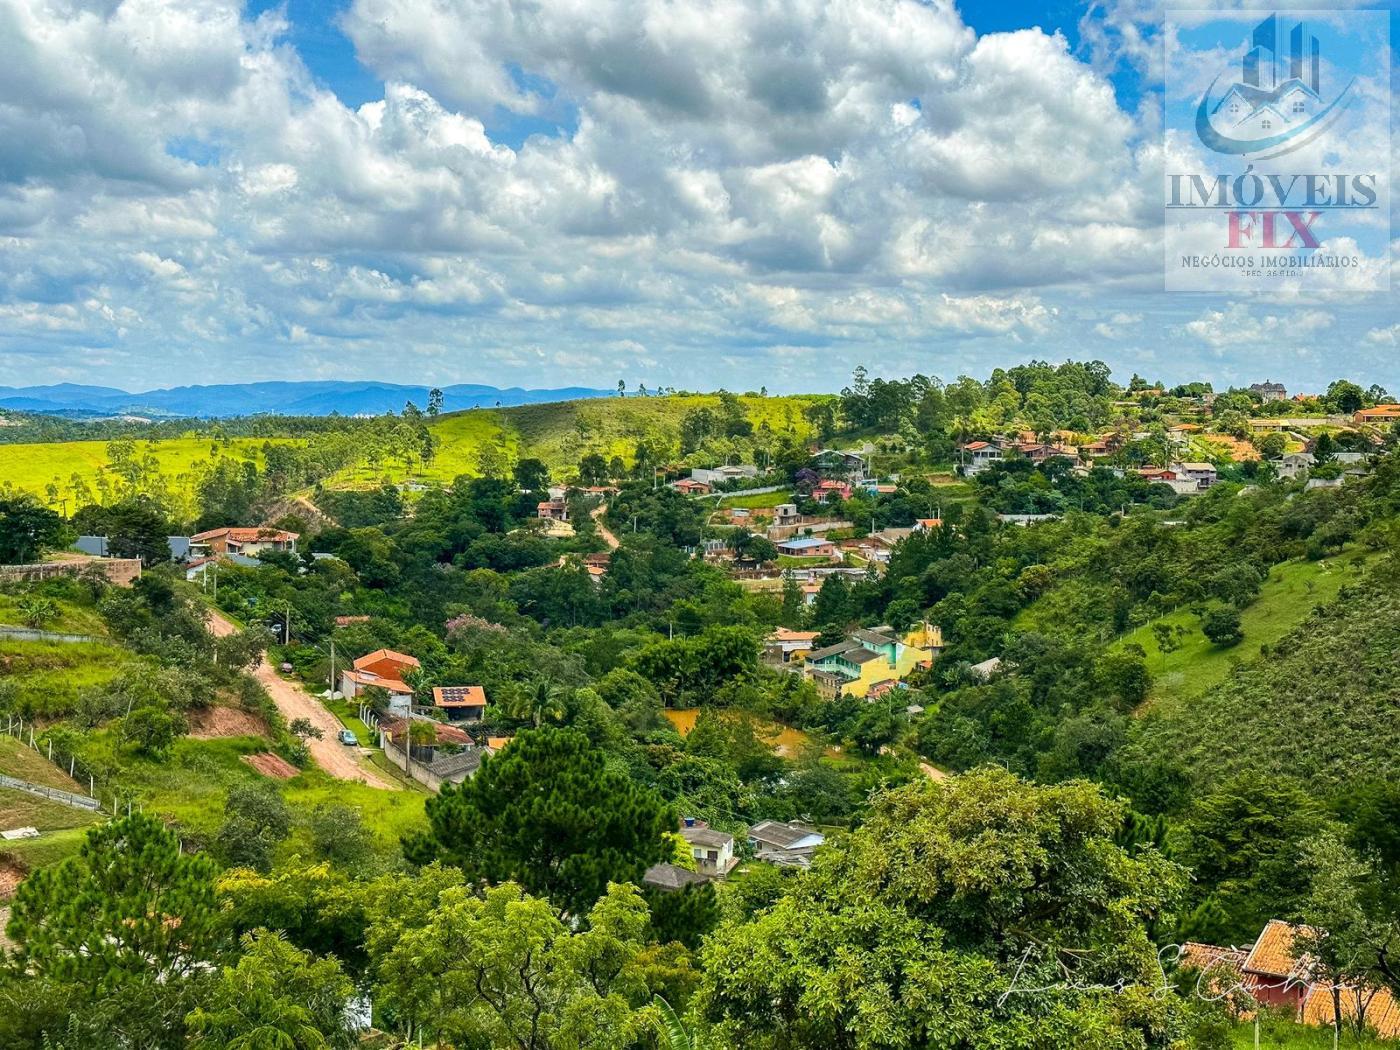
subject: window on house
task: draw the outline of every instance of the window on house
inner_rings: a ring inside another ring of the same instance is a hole
[[[1270,120],[1265,119],[1261,121],[1261,127],[1263,130],[1267,130],[1271,129],[1272,125]]]
[[[1305,102],[1300,100],[1294,102],[1292,107],[1293,113],[1304,113],[1306,110]]]

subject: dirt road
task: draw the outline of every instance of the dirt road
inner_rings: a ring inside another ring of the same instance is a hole
[[[594,521],[599,534],[609,549],[616,549],[620,546],[620,542],[617,538],[602,522],[602,517],[606,511],[607,507],[606,503],[601,503],[590,512],[590,516]]]
[[[335,778],[359,782],[387,790],[399,790],[399,786],[362,764],[358,756],[358,749],[347,747],[339,742],[337,735],[342,727],[340,721],[315,698],[298,685],[280,677],[265,655],[252,673],[271,696],[279,711],[289,723],[298,718],[305,718],[322,731],[322,739],[308,741],[313,758],[320,767]],[[210,610],[210,632],[217,636],[222,637],[238,632],[237,626],[219,613]]]

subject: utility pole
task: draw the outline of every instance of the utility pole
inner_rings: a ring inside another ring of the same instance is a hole
[[[291,608],[290,599],[285,602],[286,608],[286,613],[284,623],[284,646],[289,646],[290,642]]]

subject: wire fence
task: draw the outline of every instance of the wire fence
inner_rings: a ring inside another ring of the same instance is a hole
[[[94,636],[74,633],[48,631],[34,628],[7,626],[0,626],[0,639],[7,639],[15,641],[42,642],[50,642],[72,644],[95,643],[103,640]]]
[[[115,785],[106,782],[78,756],[64,751],[61,746],[56,746],[51,738],[42,738],[36,725],[12,715],[6,715],[2,728],[6,734],[15,738],[45,758],[61,772],[65,773],[80,786],[86,781],[89,790],[86,796],[9,777],[0,777],[0,780],[12,780],[18,783],[4,785],[26,790],[37,788],[58,793],[47,797],[57,798],[63,796],[82,801],[75,803],[87,809],[98,810],[110,809],[114,816],[124,807],[129,811],[135,808],[132,800]],[[44,791],[30,791],[38,795]]]
[[[69,792],[52,786],[37,784],[5,775],[0,774],[0,786],[25,792],[70,806],[96,812],[103,807],[98,799]]]

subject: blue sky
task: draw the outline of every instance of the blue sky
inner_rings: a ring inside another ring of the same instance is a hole
[[[1120,374],[1234,383],[1271,377],[1311,389],[1340,374],[1400,388],[1400,327],[1393,293],[1343,285],[1247,293],[1163,291],[1161,171],[1183,157],[1161,128],[1161,10],[1149,1],[942,4],[910,0],[591,0],[558,8],[501,0],[116,0],[89,8],[50,0],[0,0],[0,218],[0,374],[4,383],[95,382],[134,388],[202,381],[336,377],[545,386],[613,383],[790,390],[838,388],[858,363],[879,374],[973,375],[1030,358],[1101,357]],[[1389,262],[1384,228],[1369,231],[1367,265]],[[1374,135],[1363,162],[1389,174],[1390,150]]]

